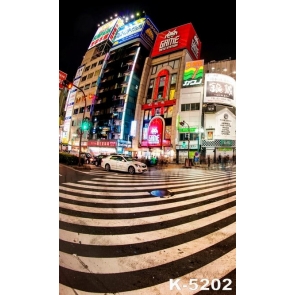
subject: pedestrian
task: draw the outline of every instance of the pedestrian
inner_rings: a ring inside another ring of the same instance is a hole
[[[210,156],[208,156],[208,170],[210,167]]]
[[[219,161],[219,164],[221,164],[221,157],[220,153],[218,157]]]

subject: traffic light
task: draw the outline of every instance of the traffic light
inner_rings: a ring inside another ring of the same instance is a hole
[[[63,80],[62,84],[65,88],[70,89],[73,87],[73,83],[67,80]]]
[[[83,131],[87,131],[88,130],[90,126],[90,122],[85,120],[85,121],[82,122],[81,128]]]

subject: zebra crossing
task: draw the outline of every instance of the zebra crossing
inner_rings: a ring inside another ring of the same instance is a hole
[[[235,285],[236,253],[236,173],[232,171],[169,169],[160,171],[156,170],[143,174],[133,175],[100,170],[88,172],[91,178],[75,182],[61,183],[59,189],[59,208],[60,216],[59,235],[60,239],[59,256],[60,294],[66,295],[77,294],[122,294],[126,295],[151,294],[217,294],[236,294]],[[156,190],[169,192],[157,198],[151,193]]]

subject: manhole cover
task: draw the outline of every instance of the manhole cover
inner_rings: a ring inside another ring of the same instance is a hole
[[[162,197],[169,196],[171,195],[169,191],[167,190],[154,190],[153,192],[152,190],[150,194],[157,197]]]

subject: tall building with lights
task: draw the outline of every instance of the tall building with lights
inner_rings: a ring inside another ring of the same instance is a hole
[[[201,42],[192,24],[188,23],[159,33],[156,27],[148,17],[144,16],[130,21],[125,18],[117,17],[100,27],[92,40],[73,81],[81,90],[74,88],[69,92],[66,107],[66,115],[63,133],[72,149],[78,149],[81,120],[84,114],[92,122],[90,130],[82,135],[81,151],[88,151],[94,154],[129,153],[139,158],[164,157],[171,162],[184,163],[187,158],[198,161],[209,156],[215,160],[220,154],[223,158],[228,155],[233,156],[236,151],[236,136],[235,75],[236,65],[235,60],[212,61],[206,64],[201,58]]]
[[[131,124],[134,118],[137,95],[145,58],[148,56],[157,36],[158,30],[149,18],[138,16],[130,21],[125,18],[118,17],[99,27],[91,42],[73,81],[80,89],[74,88],[68,93],[66,123],[64,127],[68,142],[72,149],[78,149],[79,143],[80,128],[85,106],[85,116],[91,120],[93,127],[82,135],[81,151],[87,150],[96,154],[102,153],[123,152],[123,148],[128,148],[130,136]]]

